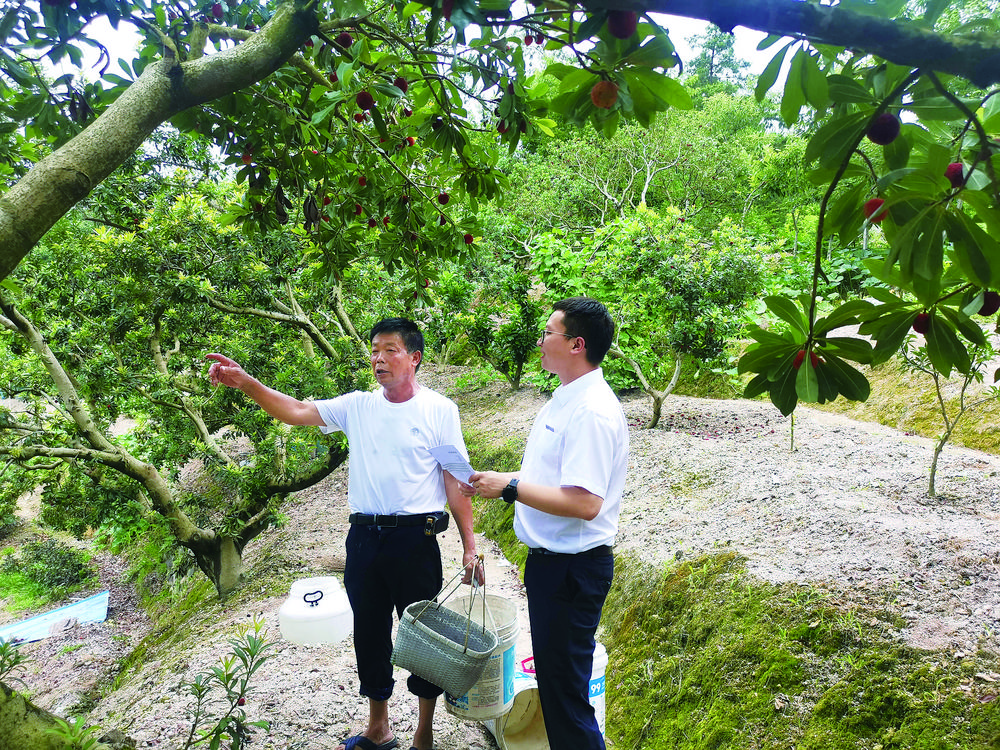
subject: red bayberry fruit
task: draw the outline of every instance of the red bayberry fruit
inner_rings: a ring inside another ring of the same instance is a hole
[[[329,205],[332,201],[332,198],[329,196],[325,196],[323,199],[323,205],[325,206]]]
[[[221,3],[214,3],[212,7],[212,15],[217,22],[221,21],[223,17],[224,13]]]
[[[339,78],[337,73],[333,70],[328,76],[330,83],[334,83],[338,82]]]
[[[252,155],[249,151],[243,153],[241,157],[241,161],[247,165],[251,164],[253,159]]]
[[[529,34],[524,37],[524,42],[525,46],[531,46],[531,45],[534,41],[534,35]]]
[[[796,354],[792,365],[794,369],[798,370],[801,366],[805,358],[806,353],[805,350],[799,350]]]
[[[341,47],[346,49],[352,46],[354,40],[350,33],[344,31],[339,34],[335,38],[335,42]]]
[[[407,108],[406,108],[402,110],[402,114],[404,117],[408,117],[412,116],[412,110]]]
[[[949,180],[953,188],[959,188],[964,184],[963,171],[963,166],[961,162],[955,162],[948,165],[944,173],[945,177]]]
[[[894,141],[900,133],[900,122],[896,116],[890,113],[882,113],[876,118],[869,127],[866,134],[870,141],[879,145],[886,145]]]
[[[367,116],[365,112],[359,112],[354,114],[354,120],[358,123],[364,122]]]
[[[497,130],[501,135],[507,132],[509,128],[505,120],[501,120],[497,126]]]
[[[1000,293],[990,290],[984,291],[983,303],[978,313],[983,316],[990,316],[1000,310]]]
[[[416,141],[415,137],[409,135],[406,139],[407,145],[411,147],[415,145]]]
[[[633,11],[610,10],[608,14],[607,25],[608,23],[608,29],[612,36],[619,39],[629,39],[636,32],[638,20],[638,14]]]
[[[399,76],[394,79],[393,84],[405,94],[408,89],[408,83],[406,79],[401,76]]]
[[[383,225],[387,226],[389,224],[390,218],[389,216],[385,216],[383,219]]]
[[[373,228],[377,226],[377,220],[373,218],[369,218],[368,222],[367,223],[369,228]]]
[[[810,361],[813,368],[815,369],[820,363],[818,356],[815,352],[810,352]]]
[[[364,91],[360,91],[356,97],[356,104],[363,110],[369,110],[373,108],[375,104],[375,100],[371,93]]]
[[[473,243],[474,239],[473,235],[470,233],[466,233],[463,238],[466,245],[470,245]]]
[[[595,84],[591,90],[590,95],[593,103],[596,107],[604,109],[610,109],[617,102],[619,89],[618,85],[611,81],[603,80]]]
[[[925,312],[921,312],[916,316],[911,328],[917,333],[924,334],[930,329],[931,317],[929,313]]]
[[[545,42],[545,38],[543,34],[537,34],[535,37],[535,44],[539,46],[542,46]]]
[[[873,224],[879,224],[887,215],[887,211],[880,210],[884,204],[884,200],[880,198],[874,198],[865,202],[863,206],[863,212],[866,218]]]
[[[362,176],[359,176],[358,181],[359,185],[362,187],[366,186],[367,183],[366,178],[363,174]]]
[[[308,38],[304,43],[304,46],[308,48],[313,48],[314,46],[314,42],[312,38]]]
[[[400,197],[400,201],[405,204],[406,203],[408,203],[410,197],[406,194],[402,194]]]
[[[246,704],[246,698],[241,696],[237,701],[237,705],[242,706]]]
[[[443,213],[439,218],[439,225],[443,225],[446,224],[447,220],[445,215]]]
[[[442,14],[445,20],[450,20],[453,11],[454,5],[454,0],[443,0],[442,5]]]
[[[448,193],[443,192],[438,194],[437,199],[440,204],[444,205],[448,203],[450,199],[450,197]]]
[[[354,214],[357,215],[361,215],[361,214],[363,210],[362,206],[360,204],[356,204],[354,210]]]

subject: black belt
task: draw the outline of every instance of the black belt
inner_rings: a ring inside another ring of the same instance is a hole
[[[528,548],[528,554],[533,555],[568,556],[602,557],[614,554],[612,546],[606,545],[601,545],[584,551],[573,553],[566,553],[556,552],[543,548]]]
[[[417,526],[424,526],[425,534],[432,536],[445,530],[448,526],[449,516],[445,510],[423,514],[405,515],[385,515],[354,513],[349,515],[349,523],[355,525],[383,527],[387,528]]]

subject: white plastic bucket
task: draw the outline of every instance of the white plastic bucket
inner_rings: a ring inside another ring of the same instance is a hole
[[[601,734],[605,736],[606,708],[606,697],[605,693],[606,679],[606,670],[608,662],[608,655],[605,647],[602,643],[597,642],[594,654],[592,672],[589,687],[589,702],[594,708],[596,717]]]
[[[498,645],[494,650],[480,679],[465,695],[455,696],[449,693],[445,693],[445,705],[448,712],[463,720],[478,721],[499,717],[511,709],[515,696],[514,680],[517,671],[516,644],[519,633],[517,607],[505,598],[487,594],[486,599],[485,625],[496,630]],[[470,597],[463,597],[446,602],[445,606],[464,614],[469,612]],[[473,601],[471,616],[474,622],[483,624],[484,614],[481,601]]]
[[[511,710],[499,719],[484,721],[485,725],[496,740],[501,750],[548,750],[549,746],[545,732],[544,721],[534,676],[533,657],[529,657],[522,662],[523,671],[517,673],[515,680],[515,697]],[[589,689],[589,701],[594,710],[601,734],[605,736],[606,722],[606,704],[605,699],[606,669],[608,661],[607,651],[603,644],[597,642],[595,649]]]
[[[292,584],[288,598],[280,606],[278,614],[280,632],[284,639],[300,645],[337,643],[347,637],[352,630],[353,616],[348,598],[337,577],[314,577],[297,580]]]
[[[514,678],[514,697],[510,709],[500,717],[482,722],[496,740],[500,750],[548,750],[549,746],[545,731],[544,720],[538,695],[537,685],[533,675],[517,672]]]

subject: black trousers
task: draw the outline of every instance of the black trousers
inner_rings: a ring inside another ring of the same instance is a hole
[[[596,631],[613,576],[615,560],[611,554],[597,557],[578,555],[531,555],[526,559],[524,580],[526,585],[536,679],[550,750],[605,750],[605,743],[589,700],[589,686],[592,670]]]
[[[347,553],[344,580],[354,617],[354,640],[361,695],[377,700],[387,700],[393,692],[394,682],[390,660],[392,651],[392,611],[400,618],[406,606],[416,601],[434,598],[442,586],[442,568],[440,551],[436,537],[426,535],[422,526],[387,528],[383,527],[352,525],[347,535],[346,546]],[[407,681],[408,690],[421,698],[437,698],[444,690],[421,678],[411,674]]]

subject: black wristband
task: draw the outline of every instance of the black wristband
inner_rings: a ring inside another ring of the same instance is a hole
[[[519,481],[517,478],[513,478],[502,491],[501,496],[506,503],[511,504],[517,500],[518,494],[517,486]]]

